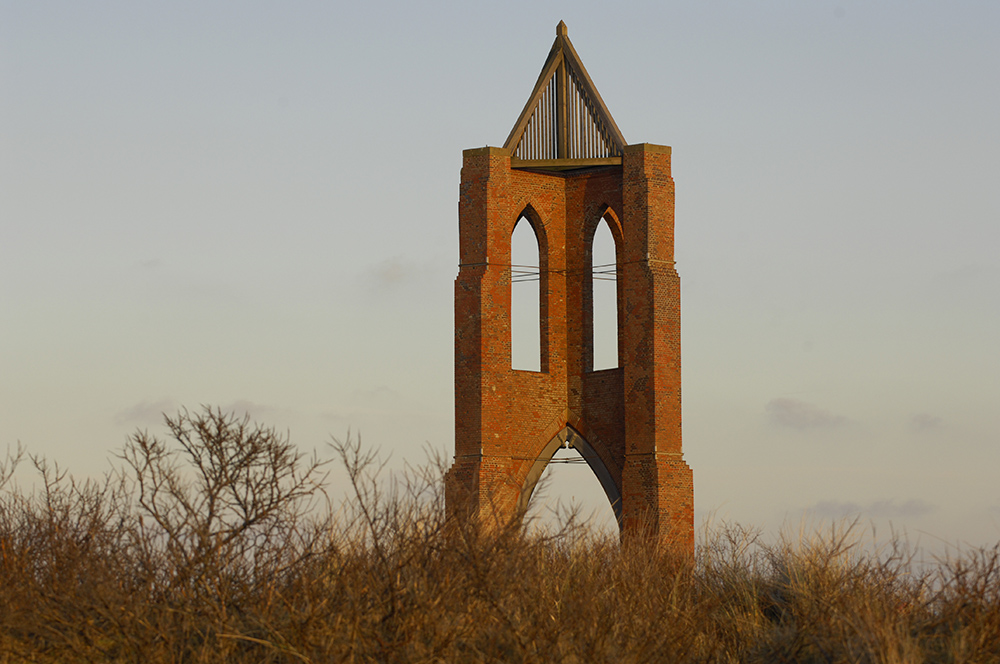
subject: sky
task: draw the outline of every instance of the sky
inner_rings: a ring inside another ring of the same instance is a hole
[[[561,21],[627,141],[672,145],[676,192],[676,257],[682,285],[684,451],[694,471],[697,521],[738,521],[774,534],[784,526],[853,517],[926,546],[991,544],[1000,540],[1000,129],[1000,3],[984,1],[538,2],[17,2],[0,0],[0,450],[22,444],[82,477],[101,475],[131,432],[163,433],[162,414],[209,403],[285,430],[302,449],[324,451],[330,439],[359,435],[399,466],[453,453],[453,287],[458,257],[457,201],[462,149],[502,144],[522,109]],[[572,502],[604,519],[611,509],[586,466],[559,465],[541,505]]]

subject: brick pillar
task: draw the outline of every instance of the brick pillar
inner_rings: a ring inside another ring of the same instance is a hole
[[[674,266],[674,187],[670,166],[670,148],[648,144],[627,145],[623,157],[623,228],[626,243],[623,270],[624,290],[624,382],[626,455],[622,481],[623,535],[644,532],[663,544],[687,552],[693,551],[693,474],[682,456],[681,433],[680,300],[679,278]]]
[[[509,475],[505,460],[491,457],[489,443],[483,439],[491,425],[503,425],[508,417],[502,393],[497,394],[497,385],[504,385],[510,362],[509,303],[509,238],[496,222],[506,214],[506,201],[510,178],[510,155],[505,149],[489,147],[464,151],[459,204],[460,248],[460,268],[455,283],[455,376],[456,448],[455,463],[446,476],[446,501],[449,511],[468,510],[480,517],[509,518],[513,513],[511,490],[503,491]]]

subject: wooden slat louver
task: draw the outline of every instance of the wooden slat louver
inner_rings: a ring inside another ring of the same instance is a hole
[[[511,151],[512,166],[553,170],[620,164],[625,141],[568,38],[565,24],[560,21],[555,41],[533,91],[504,146]]]

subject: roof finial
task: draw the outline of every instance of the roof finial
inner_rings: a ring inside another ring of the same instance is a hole
[[[556,27],[556,36],[568,36],[568,30],[566,24],[561,20]]]

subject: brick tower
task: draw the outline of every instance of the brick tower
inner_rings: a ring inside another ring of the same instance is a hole
[[[679,278],[674,265],[674,191],[670,147],[647,144],[627,145],[567,36],[566,25],[559,22],[554,43],[529,100],[503,146],[464,150],[459,203],[460,267],[455,286],[456,456],[446,480],[446,498],[452,514],[462,504],[482,519],[511,520],[521,516],[546,465],[560,447],[575,447],[594,471],[614,509],[624,537],[640,532],[680,551],[693,551],[693,475],[682,455]],[[522,217],[532,226],[539,244],[540,316],[540,371],[514,370],[511,363],[511,234]],[[593,371],[593,237],[600,221],[605,220],[615,241],[618,320],[618,368]]]

